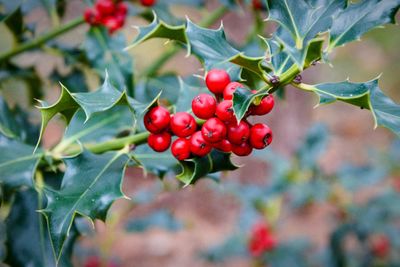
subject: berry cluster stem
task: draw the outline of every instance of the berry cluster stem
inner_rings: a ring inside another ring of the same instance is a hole
[[[23,43],[15,48],[0,54],[0,62],[4,61],[14,56],[42,45],[48,41],[62,34],[71,30],[84,23],[84,21],[83,17],[79,17],[66,23],[61,25],[61,26],[54,29],[45,34],[42,35],[30,41]]]
[[[143,77],[154,76],[158,71],[166,62],[180,51],[181,47],[181,46],[177,44],[173,46],[157,59],[148,67],[143,71],[142,75]],[[224,6],[222,6],[211,12],[209,16],[205,17],[202,21],[200,21],[199,25],[203,27],[209,27],[211,26],[226,13],[229,9]]]

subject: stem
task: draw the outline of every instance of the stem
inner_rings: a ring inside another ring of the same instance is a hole
[[[167,51],[157,59],[148,67],[143,71],[142,76],[146,77],[150,76],[154,76],[158,71],[166,62],[180,51],[180,46],[176,43],[172,48]],[[222,16],[228,11],[228,7],[222,6],[217,9],[213,11],[210,15],[204,18],[199,24],[202,27],[209,27],[212,25]]]
[[[83,17],[79,17],[57,28],[56,28],[49,32],[37,38],[24,43],[20,45],[15,48],[4,53],[0,54],[0,62],[4,61],[16,55],[26,51],[37,47],[58,36],[75,28],[83,23],[84,23],[84,21]]]
[[[41,210],[43,207],[43,197],[44,179],[43,175],[41,171],[37,171],[36,174],[36,188],[38,195],[38,210]],[[43,226],[43,219],[42,214],[38,213],[37,214],[39,222],[39,226],[40,244],[40,248],[42,256],[43,262],[46,262],[45,251],[46,251],[45,247],[44,238],[44,234],[45,234]]]
[[[279,86],[274,87],[269,90],[270,95],[271,94],[273,93],[283,86],[288,84],[292,82],[295,77],[300,73],[300,70],[296,64],[293,64],[290,68],[279,77],[280,79]]]

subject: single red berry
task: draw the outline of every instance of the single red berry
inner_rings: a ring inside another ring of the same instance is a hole
[[[262,255],[264,253],[272,250],[276,247],[278,242],[276,238],[270,230],[268,226],[263,222],[255,224],[251,230],[251,234],[249,242],[249,250],[252,256],[254,257],[258,257]]]
[[[209,90],[215,94],[222,94],[225,88],[230,82],[230,78],[228,73],[224,70],[216,69],[212,69],[214,70],[210,70],[206,76],[206,84]]]
[[[115,5],[113,1],[111,0],[98,0],[95,5],[95,7],[99,13],[103,16],[106,16],[111,15],[114,13],[115,9]]]
[[[217,105],[215,115],[221,120],[228,123],[237,121],[236,120],[236,117],[235,117],[232,105],[233,104],[232,100],[224,100]]]
[[[262,2],[262,0],[252,0],[252,4],[254,9],[259,10],[264,10],[266,9],[265,5]]]
[[[250,139],[249,137],[250,143],[254,149],[262,149],[268,146],[272,141],[273,136],[271,130],[266,124],[258,123],[251,127],[250,132]]]
[[[169,126],[170,120],[170,115],[169,111],[165,108],[160,106],[157,106],[148,111],[144,117],[144,123],[145,127],[149,132],[154,133],[158,133],[164,130]]]
[[[250,135],[250,126],[246,121],[242,120],[237,124],[233,123],[228,126],[227,133],[227,139],[233,144],[239,145],[248,140]]]
[[[241,83],[237,82],[230,82],[225,88],[223,92],[223,98],[226,100],[231,100],[233,99],[233,95],[237,88],[242,87],[244,86]]]
[[[232,151],[235,155],[240,156],[246,156],[250,155],[252,151],[252,147],[246,142],[242,142],[244,143],[238,144],[240,145],[232,144]]]
[[[171,119],[170,126],[172,131],[176,136],[181,137],[187,137],[191,135],[196,131],[197,127],[197,126],[196,122],[192,115],[186,112],[177,112]]]
[[[383,258],[387,256],[390,252],[390,246],[391,248],[390,241],[387,236],[383,235],[376,235],[378,236],[374,236],[371,243],[371,249],[373,254],[377,257]]]
[[[101,16],[99,12],[95,9],[90,8],[86,8],[84,12],[84,18],[86,22],[92,26],[95,26],[100,25],[101,21]]]
[[[232,151],[232,146],[230,142],[227,139],[223,139],[223,140],[217,143],[215,143],[214,142],[213,147],[216,149],[220,151],[225,152],[227,153]]]
[[[274,98],[272,95],[268,95],[262,99],[259,105],[253,106],[251,115],[263,115],[267,114],[273,109],[274,105]]]
[[[111,35],[113,33],[122,27],[121,22],[121,20],[116,17],[106,17],[103,21],[104,26],[107,27],[108,30]],[[122,19],[122,25],[124,21]]]
[[[176,159],[180,160],[184,160],[189,158],[190,156],[190,142],[188,139],[184,138],[177,138],[172,144],[171,148],[171,152]]]
[[[207,120],[203,125],[201,129],[201,131],[205,140],[210,143],[214,143],[218,142],[222,140],[226,137],[227,131],[225,124],[219,119],[214,117]]]
[[[144,6],[150,7],[151,6],[155,5],[156,1],[157,0],[140,0],[141,4]]]
[[[197,131],[191,136],[190,141],[190,149],[193,154],[200,157],[206,156],[210,152],[212,148],[210,144],[206,142],[202,135],[201,131]]]
[[[164,132],[156,134],[151,133],[148,138],[148,144],[153,150],[158,152],[162,152],[168,149],[171,143],[171,135],[167,132]]]
[[[197,96],[192,100],[192,110],[193,112],[198,118],[203,119],[208,119],[214,116],[216,108],[216,101],[214,97],[208,94],[201,94]]]
[[[128,6],[124,3],[118,3],[116,6],[116,12],[115,10],[116,15],[126,16],[128,11]]]

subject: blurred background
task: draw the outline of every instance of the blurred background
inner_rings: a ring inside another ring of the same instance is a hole
[[[374,122],[370,112],[342,103],[338,103],[314,108],[318,101],[315,96],[289,87],[285,90],[283,98],[277,100],[274,109],[263,121],[273,129],[274,141],[269,148],[244,158],[234,157],[233,162],[244,166],[235,171],[218,174],[219,184],[211,179],[201,179],[196,185],[180,188],[173,173],[166,173],[162,180],[151,174],[146,175],[141,168],[133,167],[127,169],[123,190],[132,200],[118,200],[112,207],[106,223],[95,221],[95,229],[81,217],[76,223],[82,235],[73,249],[74,266],[189,266],[193,267],[220,266],[275,266],[279,267],[312,266],[400,266],[400,143],[388,129],[380,128],[374,129]],[[12,64],[26,70],[26,80],[16,76],[7,76],[7,68],[0,71],[0,92],[11,107],[19,106],[27,110],[32,123],[40,123],[40,113],[32,104],[32,98],[41,98],[52,104],[60,95],[60,81],[73,91],[96,90],[102,79],[95,68],[79,67],[79,59],[68,59],[56,49],[58,44],[68,47],[81,48],[87,40],[88,25],[84,25],[56,39],[56,43],[43,50],[26,52],[12,59]],[[355,42],[337,49],[332,56],[330,64],[317,64],[302,73],[303,81],[310,84],[348,79],[355,82],[367,81],[381,75],[380,86],[388,96],[400,104],[400,56],[399,49],[400,37],[398,25],[389,25],[382,29],[375,29],[364,36],[361,42]],[[142,88],[138,95],[153,95],[166,86],[171,90],[176,82],[171,74],[197,79],[205,72],[198,60],[192,56],[187,57],[184,48],[163,66],[156,77],[145,78],[141,76],[147,68],[174,44],[165,40],[151,40],[128,51],[132,58],[131,67]],[[254,11],[250,5],[227,13],[221,18],[229,41],[239,47],[246,45],[246,39],[253,26]],[[253,257],[248,247],[255,225],[261,222],[267,224],[278,244],[260,257]],[[169,11],[179,20],[187,16],[196,23],[222,3],[207,0],[204,9],[186,5],[169,5]],[[25,25],[35,25],[35,35],[46,32],[54,23],[41,6],[35,6],[23,18]],[[146,19],[135,15],[136,2],[132,2],[130,15],[120,33],[129,45],[138,33],[131,25],[142,26],[149,23]],[[43,139],[44,146],[49,149],[61,140],[65,127],[62,119],[51,121]],[[60,22],[68,21],[83,13],[86,3],[76,0],[69,0]],[[12,33],[3,22],[0,27],[0,53],[13,47],[15,41]],[[219,28],[219,20],[211,28]],[[261,12],[258,16],[265,18],[267,14]],[[266,29],[265,36],[269,35],[270,29]],[[69,77],[76,72],[75,80]]]

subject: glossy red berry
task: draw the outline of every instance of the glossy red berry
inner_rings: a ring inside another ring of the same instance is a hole
[[[190,141],[190,147],[191,153],[192,153],[197,156],[202,157],[206,155],[210,152],[212,148],[210,144],[206,142],[202,135],[201,131],[197,131],[191,136]]]
[[[223,140],[217,143],[215,143],[214,142],[213,147],[216,149],[220,151],[225,152],[227,153],[232,151],[232,146],[230,142],[227,139],[223,139]]]
[[[251,146],[256,149],[262,149],[268,146],[272,141],[273,136],[272,133],[271,129],[266,125],[261,123],[258,123],[251,127],[250,132],[250,138],[249,138]]]
[[[235,155],[240,156],[246,156],[250,155],[252,151],[252,147],[246,142],[244,142],[238,145],[236,144],[232,144],[232,151]]]
[[[100,24],[101,22],[101,16],[99,12],[95,9],[90,8],[86,8],[84,12],[84,18],[87,23],[93,26],[96,26]]]
[[[177,112],[171,119],[170,126],[172,131],[176,136],[181,137],[187,137],[191,135],[196,131],[197,127],[197,126],[196,122],[192,115],[186,112]]]
[[[203,125],[201,129],[202,134],[204,139],[208,142],[210,143],[214,143],[218,142],[222,140],[226,137],[227,131],[225,124],[219,119],[214,117],[207,120]]]
[[[227,133],[227,139],[233,144],[239,145],[248,140],[250,135],[250,126],[247,122],[242,120],[238,123],[240,124],[233,123],[228,126]]]
[[[171,143],[171,136],[170,134],[166,132],[162,132],[162,133],[155,134],[151,133],[148,138],[148,144],[154,151],[161,152],[166,151],[169,147]]]
[[[222,94],[225,88],[230,82],[230,78],[228,73],[224,70],[216,69],[212,69],[214,70],[210,70],[206,76],[206,84],[209,90],[215,94]]]
[[[243,87],[244,86],[240,83],[236,82],[230,82],[225,88],[223,92],[223,98],[226,100],[231,100],[233,99],[233,95],[237,88],[239,87]]]
[[[170,114],[168,110],[163,107],[159,106],[157,106],[148,111],[144,117],[144,123],[145,127],[149,132],[154,133],[158,133],[162,131],[168,127],[170,122]]]
[[[115,9],[115,5],[113,1],[111,0],[98,0],[95,5],[95,7],[99,12],[102,16],[112,15],[114,13]]]
[[[106,17],[103,22],[104,25],[108,30],[111,35],[113,33],[123,26],[123,19],[122,21],[116,17]]]
[[[216,101],[214,97],[208,94],[201,94],[197,96],[192,100],[192,110],[193,112],[198,118],[203,119],[208,119],[214,116],[216,109]]]
[[[190,142],[188,139],[184,138],[177,138],[172,144],[171,148],[171,152],[174,157],[179,160],[184,160],[189,158],[190,156],[191,151],[190,150]]]
[[[215,115],[221,120],[225,122],[234,122],[236,121],[236,117],[235,117],[232,105],[232,100],[224,100],[218,104],[216,110]]]
[[[268,95],[262,99],[259,105],[255,106],[252,107],[252,115],[263,115],[267,114],[273,109],[274,105],[274,98],[272,95]]]
[[[155,5],[156,1],[157,0],[140,0],[141,4],[144,6],[150,7],[151,6]]]
[[[118,3],[116,6],[116,12],[115,10],[116,15],[125,16],[127,15],[128,10],[128,6],[124,3]]]

